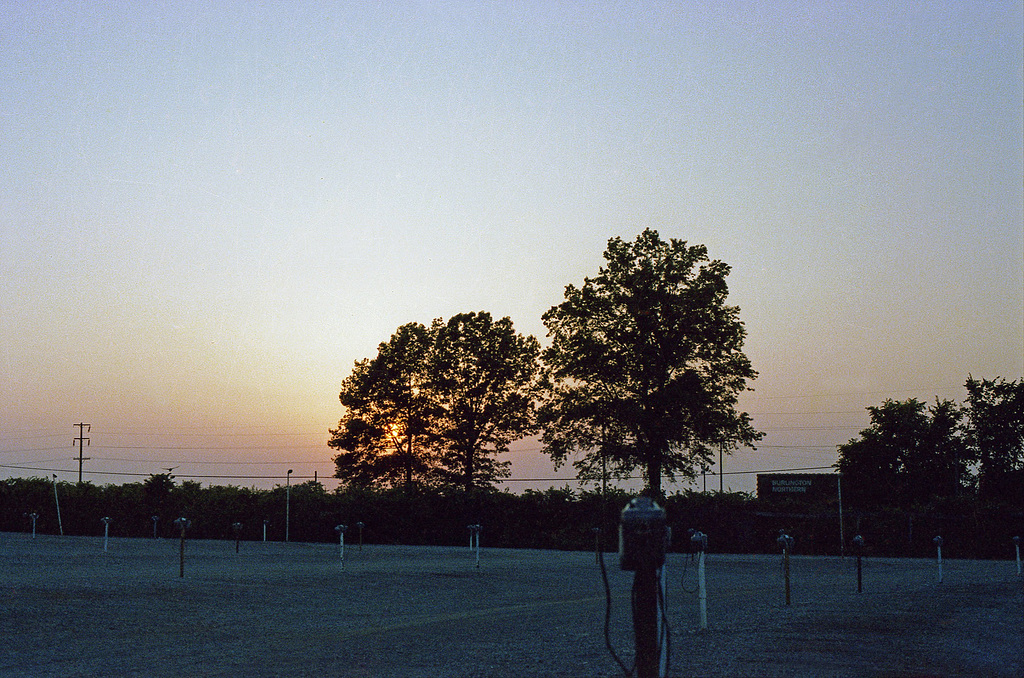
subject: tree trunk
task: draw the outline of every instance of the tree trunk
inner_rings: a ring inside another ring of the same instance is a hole
[[[662,496],[661,483],[661,459],[659,455],[648,458],[646,471],[647,479],[647,494],[654,500],[660,500]]]
[[[413,435],[407,435],[407,446],[404,462],[404,481],[406,490],[409,490],[412,486],[412,468],[414,463],[413,454]]]
[[[474,488],[474,460],[472,450],[464,450],[463,467],[463,477],[464,489],[467,495],[471,494]]]

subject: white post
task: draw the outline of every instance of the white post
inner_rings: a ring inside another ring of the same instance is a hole
[[[100,520],[104,523],[104,546],[103,548],[104,552],[107,552],[108,548],[109,523],[111,519],[109,517],[105,517]]]
[[[697,550],[698,595],[700,628],[705,631],[708,627],[707,616],[705,562],[706,552],[708,541],[707,535],[697,530],[690,530],[691,536],[691,546]]]
[[[784,530],[780,530],[780,534],[777,540],[782,549],[783,559],[783,569],[785,589],[785,602],[786,606],[790,606],[791,602],[790,567],[790,552],[794,544],[794,539],[786,534]]]
[[[937,548],[938,579],[939,584],[943,582],[942,561],[942,552],[943,538],[940,536],[936,536],[933,541]]]
[[[480,532],[483,526],[477,524],[467,526],[470,532],[469,543],[470,549],[475,549],[476,565],[479,569],[480,553]]]
[[[264,520],[263,523],[263,542],[266,542],[267,530],[267,526],[269,522],[268,520]]]
[[[289,542],[290,512],[290,476],[293,472],[293,469],[288,469],[286,476],[286,527],[285,542]]]
[[[1022,569],[1020,553],[1020,536],[1014,536],[1013,541],[1015,545],[1016,555],[1017,573],[1020,577],[1022,573]]]
[[[703,550],[698,553],[698,592],[700,623],[700,628],[705,631],[708,627],[707,612],[707,598],[705,568],[705,553]]]
[[[63,536],[63,531],[57,489],[57,474],[53,474],[53,480],[55,499],[58,520],[59,528],[60,535]]]
[[[841,557],[845,559],[845,543],[843,517],[843,507],[841,485],[841,472],[837,476],[837,487],[839,516],[839,524],[841,552]]]
[[[186,531],[190,526],[191,521],[183,517],[180,517],[174,521],[174,525],[180,529],[179,558],[179,578],[184,578],[185,547]]]
[[[659,678],[666,678],[668,665],[668,630],[663,623],[664,610],[667,605],[667,562],[659,569],[659,582],[661,602],[659,606],[659,612],[657,616],[657,625],[659,660]]]
[[[335,527],[336,532],[339,536],[339,550],[341,566],[344,570],[345,551],[344,553],[344,538],[347,526],[343,524],[340,524]]]
[[[37,512],[32,512],[29,516],[31,520],[32,524],[32,538],[35,539],[36,535],[36,523],[38,516]],[[1019,550],[1018,552],[1018,571],[1019,569]]]

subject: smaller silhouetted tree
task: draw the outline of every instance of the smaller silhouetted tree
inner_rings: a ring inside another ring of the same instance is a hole
[[[401,487],[441,485],[460,487],[468,493],[508,475],[509,463],[495,458],[507,450],[510,443],[534,431],[533,388],[538,367],[539,345],[535,338],[516,333],[509,317],[494,321],[488,312],[458,314],[447,321],[435,319],[429,328],[415,322],[401,326],[389,341],[379,345],[377,358],[357,361],[351,375],[343,381],[340,399],[345,411],[337,429],[332,429],[329,446],[337,450],[335,476],[353,487]]]
[[[979,495],[983,500],[994,501],[1020,500],[1024,493],[1024,381],[1006,381],[1000,378],[990,380],[969,378],[966,383],[968,394],[965,408],[968,424],[968,439],[977,457]]]
[[[148,511],[158,515],[167,510],[171,495],[175,486],[172,474],[168,473],[152,474],[143,482],[143,500]]]
[[[971,461],[971,454],[964,441],[959,424],[963,415],[955,402],[940,399],[930,408],[918,400],[897,401],[888,399],[880,406],[867,408],[870,415],[870,426],[860,432],[860,437],[840,446],[837,466],[843,475],[843,492],[853,505],[861,508],[924,505],[937,499],[954,497],[960,494],[969,482],[968,466]]]
[[[478,488],[491,485],[496,479],[509,476],[509,462],[497,460],[497,455],[507,452],[510,443],[535,431],[534,388],[539,365],[539,344],[534,337],[517,333],[508,317],[495,321],[485,312],[458,314],[446,322],[434,321],[435,342],[429,361],[429,386],[439,412],[433,426],[443,479],[469,493]]]
[[[380,344],[376,358],[357,361],[350,376],[343,380],[339,396],[344,412],[337,428],[330,430],[329,446],[339,452],[334,459],[336,467],[335,476],[354,486],[403,486],[408,489],[416,483],[430,485],[435,479],[438,460],[432,445],[433,429],[437,411],[428,382],[429,357],[436,339],[436,329],[417,323],[409,323],[398,328],[388,341]]]

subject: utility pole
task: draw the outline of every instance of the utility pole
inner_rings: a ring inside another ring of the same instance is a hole
[[[719,448],[719,467],[720,489],[720,494],[724,492],[724,454],[725,442],[721,440]]]
[[[83,432],[91,432],[91,424],[80,423],[73,425],[79,429],[79,436],[73,439],[73,444],[77,441],[79,449],[79,455],[77,458],[79,465],[78,483],[82,484],[83,468],[83,461],[89,459],[83,456],[83,443],[89,443],[90,439],[83,437]]]

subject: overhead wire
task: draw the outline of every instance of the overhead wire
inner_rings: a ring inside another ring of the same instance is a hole
[[[248,427],[243,430],[236,426],[170,426],[159,430],[115,429],[103,431],[102,436],[169,437],[202,437],[210,439],[244,437],[286,437],[325,436],[325,431],[293,431],[275,430],[271,427]],[[260,451],[293,450],[298,448],[319,449],[325,446],[320,442],[296,445],[272,445],[258,444],[230,445],[226,444],[196,446],[184,445],[93,445],[92,450],[143,450],[204,452],[246,450]],[[253,466],[268,465],[330,464],[330,461],[263,461],[255,462],[192,460],[156,460],[94,457],[95,461],[151,463],[189,465]],[[772,400],[843,397],[869,395],[915,393],[961,387],[957,385],[938,388],[905,388],[885,390],[840,392],[773,396],[752,395],[751,399]],[[0,433],[0,444],[63,437],[68,433],[32,427]],[[751,416],[798,416],[863,414],[864,410],[805,410],[797,412],[771,411],[753,412]],[[764,426],[765,432],[830,431],[852,431],[860,426]],[[802,450],[833,453],[837,444],[812,445],[757,444],[758,449],[781,450]],[[274,475],[210,474],[181,475],[177,477],[208,479],[273,479],[283,477]],[[719,475],[747,475],[764,473],[831,469],[833,466],[801,466],[792,468],[725,472]],[[498,479],[498,483],[543,482],[575,482],[577,477],[529,477]],[[16,464],[3,464],[0,468],[57,472],[73,472],[72,470],[44,468],[35,465],[60,460],[43,460]],[[61,451],[68,448],[61,447],[22,447],[0,450],[0,455]],[[120,471],[85,471],[91,475],[118,476],[145,476],[151,474]],[[541,452],[541,447],[516,448],[516,452]],[[709,469],[707,473],[714,476],[720,473]],[[631,476],[625,480],[641,478]]]

